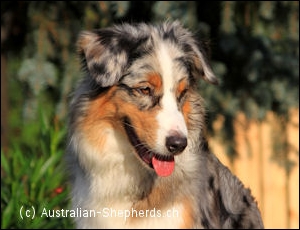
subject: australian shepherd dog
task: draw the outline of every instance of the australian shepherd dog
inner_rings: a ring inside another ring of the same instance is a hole
[[[197,83],[201,78],[209,83],[217,84],[217,80],[211,68],[203,45],[197,41],[191,32],[176,22],[165,22],[160,25],[150,25],[145,23],[123,24],[92,31],[83,31],[79,36],[77,46],[85,74],[82,80],[74,92],[70,105],[67,156],[72,188],[72,209],[77,210],[75,221],[77,228],[257,228],[262,228],[263,224],[257,203],[247,188],[209,150],[205,135],[205,115],[204,102],[197,90]]]

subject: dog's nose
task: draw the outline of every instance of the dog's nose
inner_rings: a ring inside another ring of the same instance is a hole
[[[187,138],[185,136],[177,135],[173,135],[166,138],[166,146],[169,152],[173,154],[176,154],[181,152],[186,148],[187,144]]]

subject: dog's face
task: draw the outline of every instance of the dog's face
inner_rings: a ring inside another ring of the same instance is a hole
[[[78,41],[78,50],[83,60],[83,64],[91,81],[101,89],[101,93],[93,97],[85,123],[89,125],[91,132],[97,132],[99,122],[111,123],[125,135],[135,150],[137,157],[148,167],[153,168],[159,176],[169,176],[174,170],[174,156],[183,152],[189,143],[189,131],[193,129],[200,111],[196,108],[199,103],[195,88],[196,80],[200,77],[211,83],[216,84],[217,80],[211,70],[204,53],[199,47],[189,31],[183,28],[179,23],[166,23],[159,27],[155,27],[144,24],[139,24],[134,26],[126,24],[110,28],[82,33]]]

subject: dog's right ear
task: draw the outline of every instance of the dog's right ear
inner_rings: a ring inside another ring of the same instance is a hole
[[[82,60],[83,68],[88,72],[90,76],[94,78],[98,84],[102,87],[108,87],[114,85],[120,79],[127,64],[128,58],[127,53],[123,50],[118,48],[117,41],[111,41],[110,35],[107,31],[99,29],[101,30],[89,31],[84,31],[81,33],[77,42],[77,46],[78,52]]]

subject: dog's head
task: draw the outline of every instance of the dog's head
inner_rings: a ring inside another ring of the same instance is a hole
[[[133,25],[126,24],[88,32],[82,32],[78,41],[78,50],[83,62],[83,66],[87,73],[87,77],[100,88],[108,89],[105,100],[100,103],[102,107],[98,110],[108,110],[112,112],[102,112],[99,118],[94,121],[109,117],[122,121],[123,130],[131,144],[138,154],[140,159],[149,166],[154,168],[158,175],[165,176],[172,174],[174,166],[174,156],[184,151],[188,143],[189,130],[198,129],[194,120],[199,120],[198,116],[203,116],[202,111],[194,107],[201,107],[199,99],[196,95],[195,85],[197,79],[202,78],[211,83],[217,84],[217,80],[212,71],[204,51],[188,30],[183,28],[179,22],[165,23],[159,26],[153,26],[142,23]],[[110,106],[106,106],[109,100]]]

